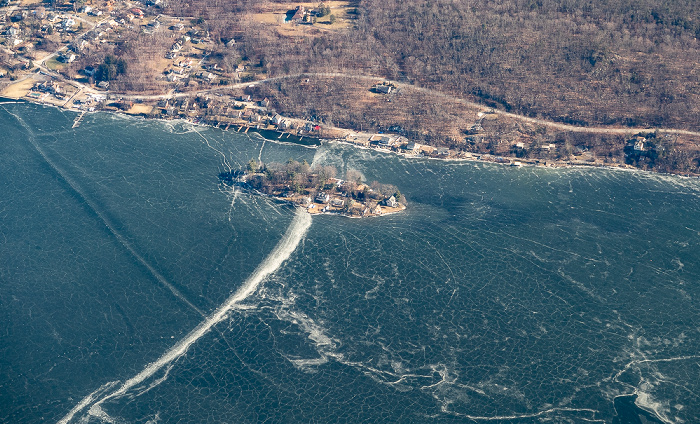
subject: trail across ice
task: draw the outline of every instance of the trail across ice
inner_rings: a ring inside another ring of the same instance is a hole
[[[149,364],[138,374],[125,382],[116,390],[97,399],[94,393],[85,398],[64,417],[58,423],[63,424],[69,423],[77,413],[88,407],[88,411],[101,412],[100,405],[109,399],[121,397],[134,387],[140,384],[160,370],[185,354],[188,348],[208,332],[212,327],[225,319],[230,311],[235,308],[237,304],[249,297],[268,276],[274,272],[289,258],[305,235],[311,224],[311,216],[304,210],[298,209],[295,217],[282,239],[237,291],[228,298],[226,302],[219,307],[185,337],[179,341],[156,361]],[[119,383],[109,383],[115,386]]]

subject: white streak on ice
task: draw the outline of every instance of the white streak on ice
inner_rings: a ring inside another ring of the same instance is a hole
[[[235,308],[237,304],[249,297],[267,277],[278,269],[284,261],[288,259],[305,235],[311,224],[311,215],[302,209],[298,209],[295,217],[287,231],[281,240],[238,290],[201,323],[157,360],[149,364],[138,374],[125,382],[115,391],[92,404],[90,410],[101,411],[100,405],[109,399],[118,398],[126,394],[129,390],[142,383],[161,369],[185,354],[189,347],[208,332],[212,327],[225,319],[230,311]],[[58,424],[65,424],[71,421],[74,415],[95,401],[95,391],[69,412]],[[117,383],[113,382],[108,384],[114,385]]]
[[[120,382],[114,380],[113,382],[109,382],[103,385],[99,388],[87,396],[70,411],[63,420],[59,421],[60,423],[67,422],[78,412],[94,401],[99,394],[104,392],[110,389],[115,386]]]
[[[149,271],[154,278],[167,288],[178,298],[203,317],[205,314],[191,302],[173,285],[144,258],[128,240],[128,239],[119,232],[117,228],[97,204],[88,197],[78,183],[72,178],[47,155],[35,139],[35,135],[29,126],[20,116],[6,110],[7,113],[15,117],[29,135],[28,140],[37,152],[43,159],[71,188],[98,217],[103,223],[109,231],[129,253]]]

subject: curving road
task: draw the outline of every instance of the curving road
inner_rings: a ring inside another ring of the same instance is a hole
[[[462,104],[469,107],[492,110],[495,114],[521,121],[566,131],[582,133],[621,134],[629,134],[646,131],[654,131],[658,133],[696,136],[700,137],[700,131],[693,131],[669,128],[625,127],[620,128],[610,127],[588,127],[565,124],[526,116],[490,108],[484,105],[433,89],[402,82],[390,80],[379,76],[363,75],[336,72],[326,73],[301,73],[272,77],[251,82],[241,83],[187,92],[152,95],[131,95],[100,91],[72,80],[66,80],[63,76],[44,67],[43,62],[36,65],[41,71],[54,77],[77,86],[81,92],[102,95],[110,94],[126,100],[157,100],[177,98],[247,87],[286,79],[304,77],[352,78],[372,82],[383,81],[394,85],[399,88],[408,88],[423,92],[431,95]]]

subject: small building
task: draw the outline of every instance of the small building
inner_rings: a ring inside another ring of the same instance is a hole
[[[17,37],[20,35],[21,31],[18,27],[12,26],[10,26],[5,32],[5,34],[11,37]]]
[[[645,147],[645,139],[640,139],[638,138],[635,142],[634,146],[634,150],[637,151],[642,152],[646,150]]]
[[[380,85],[375,86],[375,91],[379,93],[386,94],[390,94],[393,88],[393,87],[389,85],[382,84]]]
[[[484,130],[480,122],[474,124],[467,130],[467,134],[472,135],[478,134],[484,131]]]
[[[380,206],[381,205],[377,205],[376,207],[372,209],[371,213],[375,215],[380,215],[382,214],[382,210]]]
[[[407,143],[404,148],[406,151],[413,152],[414,152],[420,148],[420,146],[418,143],[412,142]]]
[[[392,138],[388,136],[378,134],[374,134],[376,135],[371,136],[369,140],[371,143],[376,144],[383,147],[390,147],[392,144]]]
[[[449,154],[449,149],[445,147],[438,147],[437,150],[437,154],[441,156],[448,156]]]
[[[75,21],[71,18],[67,18],[63,20],[61,24],[63,27],[63,28],[67,30],[71,28],[75,25]]]
[[[76,59],[76,55],[73,53],[67,52],[63,52],[59,58],[61,62],[67,63],[71,63]]]
[[[216,79],[216,75],[213,74],[208,72],[200,71],[202,72],[198,72],[195,76],[203,80],[211,82]]]
[[[102,88],[103,89],[108,89],[109,87],[109,82],[107,81],[102,81],[98,83],[98,87]]]
[[[296,7],[295,12],[291,19],[290,20],[295,23],[301,23],[304,21],[304,17],[306,13],[304,6],[300,5]]]
[[[95,74],[96,70],[97,69],[92,66],[86,66],[83,71],[83,73],[87,76],[92,76]]]
[[[330,197],[327,193],[323,192],[319,192],[315,197],[315,199],[314,199],[317,203],[321,203],[324,204],[329,202],[330,198]]]
[[[78,53],[83,51],[88,45],[89,44],[87,40],[81,39],[82,40],[77,40],[73,42],[70,46],[70,47],[74,52]]]
[[[392,196],[384,201],[384,205],[388,207],[394,208],[397,207],[398,203],[396,200],[396,199],[392,194]]]

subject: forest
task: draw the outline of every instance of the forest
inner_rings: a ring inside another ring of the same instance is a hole
[[[225,65],[244,61],[255,65],[260,77],[296,74],[303,72],[339,72],[379,76],[435,89],[508,111],[571,124],[664,127],[697,129],[700,116],[700,106],[694,101],[700,90],[696,65],[699,59],[700,2],[640,0],[488,0],[423,0],[410,2],[395,0],[358,0],[350,17],[352,24],[348,29],[333,31],[308,30],[304,36],[290,36],[250,17],[268,3],[249,0],[170,0],[163,13],[198,20],[216,43],[211,55]],[[147,90],[157,75],[149,75],[143,63],[166,52],[168,41],[134,34],[133,39],[102,55],[113,54],[128,61],[128,72],[114,85],[127,90]],[[277,0],[291,9],[295,8],[296,2]],[[225,48],[223,44],[235,38],[235,48]]]
[[[227,11],[223,3],[211,0],[188,1],[189,13],[203,13],[211,29],[223,40],[240,36],[236,54],[260,65],[270,76],[309,72],[337,71],[381,76],[408,82],[475,99],[494,107],[531,116],[584,125],[660,126],[693,129],[697,127],[700,109],[695,99],[700,89],[695,65],[698,61],[698,36],[700,32],[700,2],[673,2],[614,0],[593,2],[586,0],[557,0],[433,1],[359,0],[353,29],[301,37],[286,37],[246,17],[259,5],[253,2],[236,2],[232,11]]]

